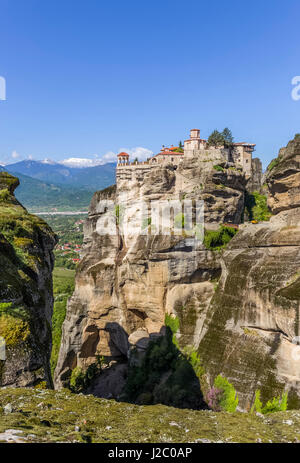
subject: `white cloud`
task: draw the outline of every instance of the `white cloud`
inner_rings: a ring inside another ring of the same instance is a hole
[[[110,162],[117,162],[117,154],[119,154],[112,151],[109,151],[100,158],[101,161],[102,159],[102,164]]]
[[[48,158],[46,158],[42,161],[40,161],[44,164],[54,165],[58,163],[57,162],[52,160]]]
[[[117,153],[124,151],[130,155],[130,159],[133,160],[136,158],[138,158],[140,162],[146,160],[153,155],[152,151],[146,148],[142,147],[136,147],[131,149],[127,148],[120,148],[117,152],[109,151],[100,157],[98,154],[89,155],[89,157],[82,157],[84,158],[76,157],[71,157],[57,162],[68,167],[82,168],[85,167],[92,167],[105,164],[111,162],[117,162]],[[49,162],[47,159],[43,162]]]
[[[123,151],[127,152],[130,155],[131,159],[132,160],[136,159],[137,157],[139,161],[144,161],[146,160],[153,155],[153,152],[150,150],[146,148],[142,147],[134,147],[136,148],[128,149],[124,148],[120,149],[120,152]]]
[[[15,159],[19,158],[21,156],[14,150],[11,155],[12,158]]]
[[[124,147],[119,149],[117,153],[110,151],[103,155],[100,159],[104,161],[103,163],[106,162],[116,162],[117,160],[117,154],[121,152],[125,152],[129,154],[130,155],[130,159],[133,160],[137,157],[139,161],[144,161],[146,160],[153,155],[152,151],[146,148],[142,147],[137,147],[129,149],[130,148],[124,148]]]
[[[73,167],[77,168],[86,167],[92,167],[103,164],[105,163],[100,159],[97,159],[81,158],[72,157],[58,162],[68,167]]]

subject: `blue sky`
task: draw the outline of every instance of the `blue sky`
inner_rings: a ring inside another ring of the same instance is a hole
[[[230,127],[237,141],[249,141],[257,144],[256,155],[261,156],[265,166],[300,129],[300,102],[291,99],[292,77],[300,75],[299,0],[271,0],[244,2],[239,0],[215,1],[164,0],[147,2],[140,1],[62,0],[0,0],[0,75],[5,77],[7,84],[7,101],[0,101],[0,162],[11,162],[25,158],[61,160],[72,157],[94,157],[117,152],[121,148],[135,151],[137,146],[157,153],[161,147],[188,138],[189,128],[200,128],[204,139],[215,128]]]

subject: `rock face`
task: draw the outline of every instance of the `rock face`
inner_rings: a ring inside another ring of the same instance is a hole
[[[269,203],[275,215],[266,224],[247,225],[235,236],[222,256],[222,275],[216,292],[211,302],[200,337],[199,352],[210,380],[220,373],[224,375],[233,383],[239,394],[241,407],[247,408],[252,404],[256,388],[261,390],[263,401],[280,394],[285,390],[289,392],[289,407],[299,407],[300,385],[299,352],[295,343],[299,334],[300,269],[300,213],[298,193],[300,176],[298,157],[300,142],[297,136],[286,148],[281,150],[273,168],[268,173],[267,180],[270,190]]]
[[[268,204],[272,211],[275,214],[281,211],[288,210],[293,208],[300,207],[300,134],[298,134],[293,141],[289,142],[286,148],[282,148],[279,153],[278,158],[273,161],[270,165],[268,174],[266,178],[270,192]]]
[[[68,385],[72,371],[77,366],[84,369],[95,361],[97,353],[106,356],[115,362],[110,377],[108,368],[90,390],[104,397],[117,396],[126,380],[126,366],[134,351],[143,356],[151,340],[163,333],[166,313],[178,318],[179,328],[176,336],[180,350],[192,348],[196,350],[204,369],[202,389],[212,387],[216,375],[223,374],[233,385],[239,394],[239,406],[245,410],[252,405],[256,389],[260,389],[263,402],[288,390],[290,407],[298,407],[300,392],[299,352],[294,342],[299,333],[300,263],[300,206],[298,193],[300,169],[298,163],[299,137],[295,137],[281,153],[266,177],[270,192],[269,203],[274,214],[270,222],[242,225],[239,232],[222,252],[213,252],[200,245],[194,246],[190,238],[175,236],[131,234],[118,228],[116,234],[100,236],[97,232],[97,223],[103,223],[108,216],[99,206],[101,200],[108,199],[125,204],[130,219],[137,213],[139,198],[145,201],[177,199],[203,199],[205,203],[205,223],[207,228],[215,228],[223,222],[240,223],[244,205],[245,178],[241,171],[215,160],[200,163],[198,159],[186,159],[175,170],[173,166],[154,169],[143,177],[119,178],[116,189],[95,193],[85,228],[85,246],[84,255],[77,272],[75,291],[69,303],[63,330],[63,340],[55,376],[56,387]]]
[[[216,165],[216,160],[202,162],[197,159],[187,159],[176,169],[171,165],[154,168],[143,177],[134,174],[129,182],[126,178],[118,180],[117,187],[94,194],[85,228],[85,244],[83,258],[77,270],[75,291],[69,302],[65,321],[63,327],[62,343],[55,375],[55,383],[58,388],[67,385],[72,371],[77,366],[83,369],[95,361],[97,352],[121,364],[127,363],[129,352],[134,346],[139,352],[144,352],[149,342],[160,334],[164,324],[166,313],[180,316],[184,321],[181,330],[181,336],[185,344],[197,345],[199,336],[209,302],[214,292],[214,285],[221,272],[218,256],[201,246],[196,249],[183,236],[132,234],[118,228],[116,234],[101,235],[97,234],[97,224],[106,218],[99,206],[103,200],[111,200],[123,205],[119,207],[125,207],[130,220],[138,213],[137,200],[144,200],[148,205],[152,201],[166,201],[176,199],[203,199],[205,203],[205,215],[208,226],[216,227],[218,223],[230,221],[239,224],[243,211],[244,191],[246,182],[244,174],[228,164]],[[103,387],[99,385],[103,397],[111,396],[112,390],[103,391]],[[124,383],[124,371],[122,366],[119,381]],[[197,326],[191,326],[189,319]]]
[[[247,191],[251,193],[255,191],[260,191],[262,187],[262,180],[263,176],[262,171],[262,164],[259,158],[254,158],[252,159],[251,172],[251,176],[247,184]]]
[[[13,192],[19,183],[18,179],[2,171],[0,177],[0,336],[1,344],[0,367],[0,386],[33,386],[45,381],[50,387],[52,383],[49,363],[51,350],[51,322],[53,301],[52,290],[52,279],[53,259],[52,250],[56,242],[56,238],[52,231],[44,221],[28,213],[16,199]]]

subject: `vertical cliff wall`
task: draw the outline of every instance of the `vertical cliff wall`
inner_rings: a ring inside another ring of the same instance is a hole
[[[244,172],[221,160],[217,165],[215,159],[187,159],[177,168],[172,165],[154,167],[145,176],[133,173],[129,180],[125,178],[119,179],[116,188],[107,189],[94,195],[85,227],[84,251],[82,260],[77,269],[75,291],[69,302],[63,329],[62,343],[55,375],[56,387],[69,385],[71,375],[76,367],[84,370],[96,361],[98,353],[111,361],[111,366],[99,377],[90,390],[97,395],[118,397],[126,381],[128,359],[132,351],[145,352],[150,341],[164,333],[165,315],[169,314],[182,320],[179,334],[182,345],[198,346],[199,338],[215,285],[221,273],[221,268],[218,254],[208,250],[202,245],[196,248],[192,246],[188,238],[158,234],[130,234],[118,227],[116,234],[99,235],[96,228],[100,221],[105,221],[106,213],[100,207],[101,202],[108,199],[122,205],[115,211],[121,216],[124,206],[130,220],[135,218],[141,200],[150,205],[152,201],[166,201],[176,199],[202,199],[205,203],[205,216],[208,227],[217,228],[219,223],[227,222],[240,223],[243,212],[245,182]],[[146,223],[145,227],[151,228],[153,224]]]
[[[98,353],[111,360],[110,367],[95,379],[89,391],[104,397],[119,397],[127,380],[128,359],[141,359],[153,340],[162,335],[166,336],[165,317],[167,313],[176,323],[175,344],[180,351],[188,352],[191,348],[201,361],[201,383],[204,394],[212,385],[216,376],[222,374],[233,384],[239,394],[239,406],[247,410],[253,402],[255,391],[260,388],[263,403],[287,390],[289,397],[289,407],[298,407],[300,390],[299,362],[295,343],[299,334],[300,235],[299,164],[300,139],[297,135],[271,164],[266,178],[269,189],[269,204],[274,215],[269,222],[243,225],[224,251],[210,251],[202,245],[192,246],[189,237],[154,234],[130,234],[118,227],[115,234],[98,235],[97,224],[105,222],[108,213],[98,205],[106,199],[122,203],[132,220],[137,213],[141,199],[148,204],[155,200],[190,199],[203,199],[205,204],[205,226],[212,229],[225,222],[239,223],[243,212],[244,202],[245,178],[242,172],[231,165],[213,160],[187,159],[176,168],[170,165],[153,169],[144,176],[132,175],[130,179],[119,179],[117,186],[94,195],[85,229],[85,244],[84,255],[77,272],[75,291],[69,303],[63,330],[63,338],[55,379],[57,387],[68,385],[75,367],[84,370],[96,362]],[[153,393],[143,396],[143,401],[164,400],[163,386],[169,382],[171,373],[165,371],[158,383],[153,380]],[[187,397],[175,390],[187,407]],[[119,220],[123,212],[120,207],[116,211]],[[162,345],[156,352],[164,352]]]
[[[300,267],[300,205],[299,200],[300,176],[300,137],[296,136],[270,165],[266,178],[269,189],[269,197],[268,201],[274,215],[269,222],[244,226],[230,243],[221,258],[222,274],[217,290],[210,304],[200,337],[200,342],[198,350],[211,384],[215,375],[223,374],[232,382],[239,394],[241,407],[249,408],[253,401],[255,390],[260,388],[263,402],[288,390],[290,407],[299,407],[300,383],[299,354],[296,341],[299,335]]]
[[[0,386],[33,386],[43,382],[51,386],[52,382],[49,365],[51,350],[51,322],[53,303],[52,289],[53,249],[56,239],[52,231],[44,221],[28,213],[16,199],[13,192],[19,183],[18,179],[2,171],[0,177],[0,335],[2,347],[5,341],[5,360],[3,348],[0,363]]]

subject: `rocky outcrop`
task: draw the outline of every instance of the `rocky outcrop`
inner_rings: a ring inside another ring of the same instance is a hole
[[[243,210],[245,176],[241,171],[226,163],[215,165],[215,161],[186,159],[177,169],[172,165],[154,168],[143,177],[133,176],[132,180],[119,180],[116,188],[96,193],[92,201],[84,231],[85,241],[83,257],[77,271],[75,292],[69,302],[66,319],[63,326],[62,343],[55,375],[56,387],[66,386],[75,367],[85,368],[95,362],[97,353],[119,364],[127,364],[132,348],[144,353],[150,341],[162,334],[166,313],[178,316],[183,320],[180,335],[184,344],[197,345],[207,309],[221,271],[218,255],[200,245],[194,248],[189,239],[182,236],[154,234],[131,234],[119,226],[115,234],[98,235],[97,224],[105,222],[106,214],[99,206],[103,200],[110,200],[120,204],[118,211],[121,217],[124,208],[131,223],[138,212],[138,201],[142,200],[150,205],[152,201],[166,201],[176,199],[202,199],[205,203],[205,215],[208,227],[216,227],[220,223],[230,221],[239,224]],[[97,387],[103,397],[111,397],[113,387],[104,391],[104,376]],[[122,366],[118,381],[124,385],[126,377]],[[116,366],[112,372],[116,378]],[[109,383],[106,373],[105,382]]]
[[[222,256],[222,275],[216,292],[211,302],[204,324],[198,350],[210,381],[221,372],[233,383],[239,394],[240,404],[243,408],[249,408],[253,401],[255,390],[260,388],[263,402],[288,390],[290,407],[299,407],[300,384],[299,354],[297,345],[299,333],[300,269],[300,213],[298,191],[300,183],[298,158],[299,148],[299,138],[297,137],[280,151],[278,159],[273,163],[274,167],[268,173],[267,180],[270,190],[269,203],[275,215],[266,223],[245,225],[230,243]]]
[[[164,334],[165,314],[170,314],[178,324],[176,335],[176,345],[182,352],[195,351],[203,367],[201,385],[204,392],[211,387],[217,374],[225,375],[238,392],[240,408],[247,409],[253,402],[255,391],[260,388],[262,401],[266,401],[286,390],[289,394],[289,407],[298,407],[300,391],[299,354],[295,343],[299,335],[300,265],[300,207],[298,193],[298,161],[299,137],[295,137],[281,153],[266,177],[270,192],[269,202],[274,214],[269,222],[241,225],[238,233],[222,252],[211,251],[188,237],[126,233],[119,225],[115,234],[101,235],[97,234],[97,224],[108,220],[108,212],[98,207],[102,199],[110,199],[124,204],[129,219],[133,220],[138,209],[138,199],[144,201],[182,199],[203,199],[205,203],[205,225],[212,229],[225,222],[239,223],[243,212],[245,181],[243,173],[227,163],[187,159],[175,169],[171,166],[153,169],[144,177],[132,177],[130,182],[120,179],[116,189],[97,193],[93,199],[85,229],[85,251],[77,272],[75,291],[69,303],[55,380],[57,388],[67,385],[76,365],[83,369],[96,361],[97,354],[104,355],[114,363],[97,380],[89,390],[104,397],[118,396],[126,380],[126,367],[134,358],[138,365],[153,340]],[[153,389],[152,399],[143,395],[143,400],[163,400],[161,392],[170,379],[171,372],[166,372]],[[119,221],[123,212],[120,207],[118,214]]]
[[[300,207],[300,134],[298,134],[293,141],[290,141],[286,147],[281,149],[279,153],[278,158],[273,160],[269,166],[266,178],[270,193],[268,201],[268,205],[275,214],[281,211],[293,208]]]
[[[0,367],[0,386],[33,386],[45,381],[48,386],[52,385],[49,362],[51,350],[51,322],[53,301],[52,290],[53,248],[56,242],[55,236],[47,224],[42,220],[28,213],[16,199],[13,192],[19,183],[18,179],[2,171],[0,177],[0,336],[1,344]]]

